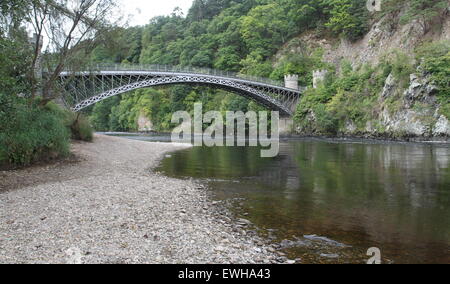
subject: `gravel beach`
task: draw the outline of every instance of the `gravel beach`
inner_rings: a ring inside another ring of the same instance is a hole
[[[204,186],[193,181],[168,178],[152,171],[166,153],[185,148],[189,145],[135,141],[120,138],[96,135],[94,143],[73,143],[72,148],[73,158],[46,165],[42,165],[20,170],[0,172],[0,263],[198,263],[273,263],[281,260],[274,250],[255,235],[248,236],[249,225],[242,221],[236,221],[221,202],[213,202]]]

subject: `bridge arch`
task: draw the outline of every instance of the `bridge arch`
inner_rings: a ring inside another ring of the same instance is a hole
[[[206,85],[226,90],[248,98],[275,111],[279,111],[281,116],[289,117],[293,115],[294,108],[300,95],[300,91],[287,88],[283,86],[270,84],[257,80],[253,81],[236,77],[227,77],[217,73],[207,74],[165,71],[139,71],[115,70],[113,71],[80,72],[75,73],[63,72],[60,77],[61,84],[65,91],[64,101],[72,110],[77,112],[87,107],[110,97],[138,89],[164,85],[185,84]]]

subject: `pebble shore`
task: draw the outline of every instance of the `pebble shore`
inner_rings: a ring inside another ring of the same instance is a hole
[[[96,135],[94,143],[74,143],[72,149],[74,156],[71,160],[19,170],[0,172],[0,263],[174,263],[178,264],[227,263],[267,263],[290,262],[281,258],[274,249],[255,234],[249,234],[252,224],[242,219],[235,219],[224,203],[211,200],[207,188],[193,180],[182,180],[166,177],[153,171],[165,154],[191,146],[189,145],[136,141],[113,137]]]

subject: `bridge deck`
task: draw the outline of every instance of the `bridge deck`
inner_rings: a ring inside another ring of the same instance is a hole
[[[272,110],[279,111],[282,116],[292,116],[295,106],[302,91],[286,88],[282,82],[269,79],[210,69],[187,67],[172,67],[164,65],[137,66],[123,65],[115,65],[113,66],[95,66],[81,72],[71,72],[67,70],[61,73],[60,77],[62,85],[67,95],[65,99],[66,105],[77,111],[109,97],[141,88],[171,84],[203,84],[225,89],[254,100]]]

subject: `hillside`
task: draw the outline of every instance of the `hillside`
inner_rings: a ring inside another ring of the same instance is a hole
[[[238,1],[220,0],[196,0],[186,17],[176,10],[171,16],[153,18],[145,27],[117,28],[111,41],[93,51],[92,62],[162,64],[216,68],[280,80],[287,74],[299,74],[299,84],[310,87],[301,100],[295,116],[295,132],[306,135],[346,135],[396,137],[427,136],[450,136],[449,76],[450,26],[449,2],[445,0],[388,0],[382,1],[381,12],[368,12],[365,1],[353,0],[338,1],[332,0],[242,0]],[[256,110],[262,107],[243,98],[218,90],[202,87],[179,86],[141,90],[97,104],[91,111],[92,121],[98,130],[170,130],[171,113],[178,110],[192,110],[193,102],[202,101],[206,110]],[[326,76],[316,89],[312,88],[313,71],[325,70]]]
[[[308,31],[292,39],[276,53],[274,66],[278,65],[282,62],[306,52],[306,56],[313,56],[313,51],[321,50],[323,61],[327,64],[328,78],[318,90],[310,90],[300,103],[296,118],[297,126],[296,132],[302,134],[315,134],[403,138],[410,137],[446,137],[450,136],[449,111],[449,103],[450,97],[449,88],[450,63],[449,59],[450,41],[450,12],[445,9],[429,18],[419,17],[405,23],[405,18],[411,8],[406,5],[396,10],[383,14],[375,15],[368,32],[360,39],[353,41],[341,37],[337,38],[315,31]]]

